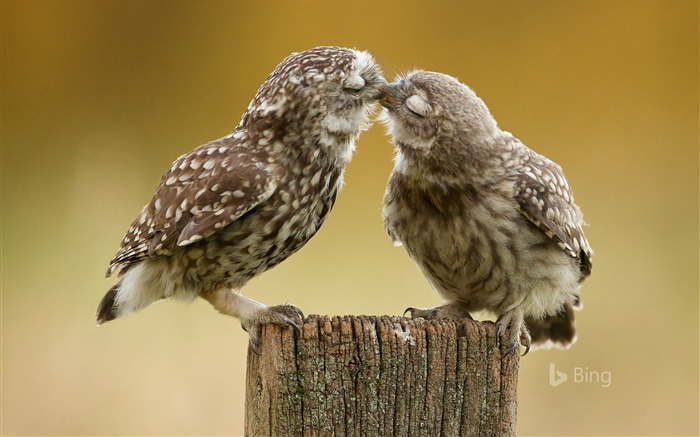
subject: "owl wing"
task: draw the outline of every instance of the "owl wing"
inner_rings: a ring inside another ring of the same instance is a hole
[[[562,250],[581,262],[581,271],[586,276],[590,274],[591,268],[591,249],[582,229],[584,223],[582,213],[574,201],[573,194],[560,166],[548,159],[522,146],[516,150],[519,157],[519,164],[514,174],[515,184],[515,198],[521,213],[550,238],[558,243]]]
[[[117,253],[110,263],[107,276],[144,258],[170,255],[175,247],[188,245],[208,237],[237,219],[271,196],[278,184],[263,163],[229,136],[206,144],[178,158],[162,177],[155,194],[128,230]]]

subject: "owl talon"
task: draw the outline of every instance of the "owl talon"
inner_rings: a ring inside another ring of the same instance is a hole
[[[271,307],[269,309],[280,313],[286,315],[290,319],[297,318],[303,321],[305,318],[304,313],[297,307],[293,305],[289,304],[280,305]]]
[[[405,317],[406,313],[410,313],[410,319],[423,318],[429,320],[433,319],[438,312],[435,308],[428,309],[424,309],[409,307],[404,311],[403,316]]]
[[[296,333],[299,333],[301,330],[299,326],[292,320],[287,318],[285,318],[284,323],[294,329]]]
[[[505,357],[522,345],[525,349],[523,356],[529,352],[531,344],[531,338],[523,317],[522,312],[518,309],[514,309],[499,316],[496,323],[496,335],[503,342],[510,345],[508,349],[502,356]]]
[[[416,309],[411,307],[407,307],[409,308],[406,308],[402,315],[402,317],[406,317],[406,314],[409,313],[410,313],[409,317],[412,318],[414,318],[413,313]]]
[[[410,311],[412,319],[421,318],[428,320],[440,319],[441,318],[455,320],[468,319],[473,320],[470,314],[461,303],[451,303],[439,307],[424,309],[409,307],[404,311],[404,315]]]
[[[260,325],[250,333],[249,338],[249,348],[255,355],[262,356],[258,348],[261,343],[261,336],[262,330]]]
[[[305,317],[302,311],[294,305],[286,304],[269,307],[267,308],[266,313],[273,313],[270,314],[259,316],[263,318],[265,323],[276,323],[276,324],[293,326],[296,330],[300,330],[299,326],[293,321],[296,319],[303,321]],[[269,318],[269,321],[265,320]]]
[[[300,320],[303,324],[303,312],[298,308],[292,305],[285,304],[265,308],[256,313],[251,319],[242,322],[242,326],[249,334],[249,345],[251,350],[258,355],[260,354],[258,349],[262,341],[262,326],[266,324],[273,324],[285,327],[290,327],[294,329],[295,335],[302,331],[300,326],[294,319]]]

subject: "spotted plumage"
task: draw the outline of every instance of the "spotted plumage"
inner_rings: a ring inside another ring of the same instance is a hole
[[[576,339],[572,307],[580,307],[579,290],[583,279],[591,273],[591,249],[583,233],[583,217],[561,168],[555,163],[531,150],[510,134],[499,129],[485,104],[467,86],[444,74],[418,71],[403,76],[385,89],[381,102],[387,108],[382,116],[396,149],[395,166],[389,180],[384,200],[384,220],[387,231],[397,245],[403,245],[437,292],[447,301],[445,306],[429,310],[410,308],[413,317],[470,317],[470,312],[488,310],[499,315],[499,330],[511,327],[508,339],[514,347],[519,342],[530,348],[529,326],[534,346],[568,346]]]
[[[100,324],[142,308],[157,300],[171,297],[189,301],[199,296],[208,300],[221,312],[238,317],[249,331],[264,322],[292,323],[287,313],[296,314],[286,308],[271,310],[237,292],[252,278],[280,263],[303,246],[317,231],[332,208],[343,181],[343,172],[354,151],[354,144],[361,131],[369,127],[369,114],[384,82],[378,65],[369,53],[338,47],[319,47],[286,57],[262,85],[231,134],[203,145],[179,157],[162,177],[153,197],[130,227],[108,269],[108,277],[118,271],[122,279],[106,295],[98,308],[97,319]]]

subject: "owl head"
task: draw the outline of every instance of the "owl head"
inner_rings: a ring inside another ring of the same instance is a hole
[[[499,137],[501,132],[483,101],[468,87],[449,75],[418,70],[399,77],[392,83],[383,88],[380,103],[386,108],[380,117],[397,149],[397,164],[398,170],[415,170],[426,176],[449,178],[454,175],[463,175],[465,167],[478,163],[480,157],[488,156],[488,150]]]
[[[240,124],[254,130],[267,130],[275,133],[275,137],[284,138],[284,143],[291,146],[308,144],[325,146],[329,149],[344,148],[355,140],[361,131],[367,128],[371,110],[378,98],[381,88],[386,85],[380,67],[369,52],[333,46],[323,46],[290,55],[281,62],[264,82],[251,102]]]

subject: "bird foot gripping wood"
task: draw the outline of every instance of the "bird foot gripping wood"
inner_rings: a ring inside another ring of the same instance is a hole
[[[515,308],[499,316],[496,322],[497,328],[497,336],[503,341],[508,343],[510,347],[504,355],[508,355],[521,345],[525,348],[523,356],[529,352],[531,344],[531,338],[522,313],[519,309]]]
[[[261,342],[262,334],[262,325],[269,324],[276,324],[282,326],[290,326],[299,332],[299,324],[295,321],[303,322],[304,316],[301,310],[292,305],[286,304],[269,307],[245,296],[236,290],[220,289],[213,292],[203,294],[200,296],[210,302],[213,307],[223,314],[235,317],[240,319],[242,328],[249,333],[250,338],[249,343],[250,347],[254,353],[258,354],[258,348]]]
[[[517,308],[500,315],[496,323],[497,327],[496,334],[502,341],[510,345],[504,356],[509,354],[522,345],[525,349],[524,356],[529,352],[531,343],[531,337],[527,327],[524,322],[522,312]],[[474,320],[471,315],[461,303],[451,303],[438,307],[425,309],[409,307],[404,312],[404,316],[410,312],[410,319],[422,318],[429,320],[443,319],[458,320],[465,319]]]
[[[254,317],[242,320],[241,325],[244,330],[249,333],[249,347],[255,354],[260,355],[259,348],[262,338],[262,326],[266,324],[274,324],[292,327],[297,333],[300,332],[300,324],[302,324],[304,319],[304,314],[300,309],[292,305],[284,304],[265,308],[255,313]]]
[[[462,304],[456,303],[452,303],[437,307],[425,309],[409,307],[403,313],[404,316],[408,313],[410,313],[410,319],[423,318],[427,320],[442,319],[460,320],[465,319],[473,320],[472,317]]]

